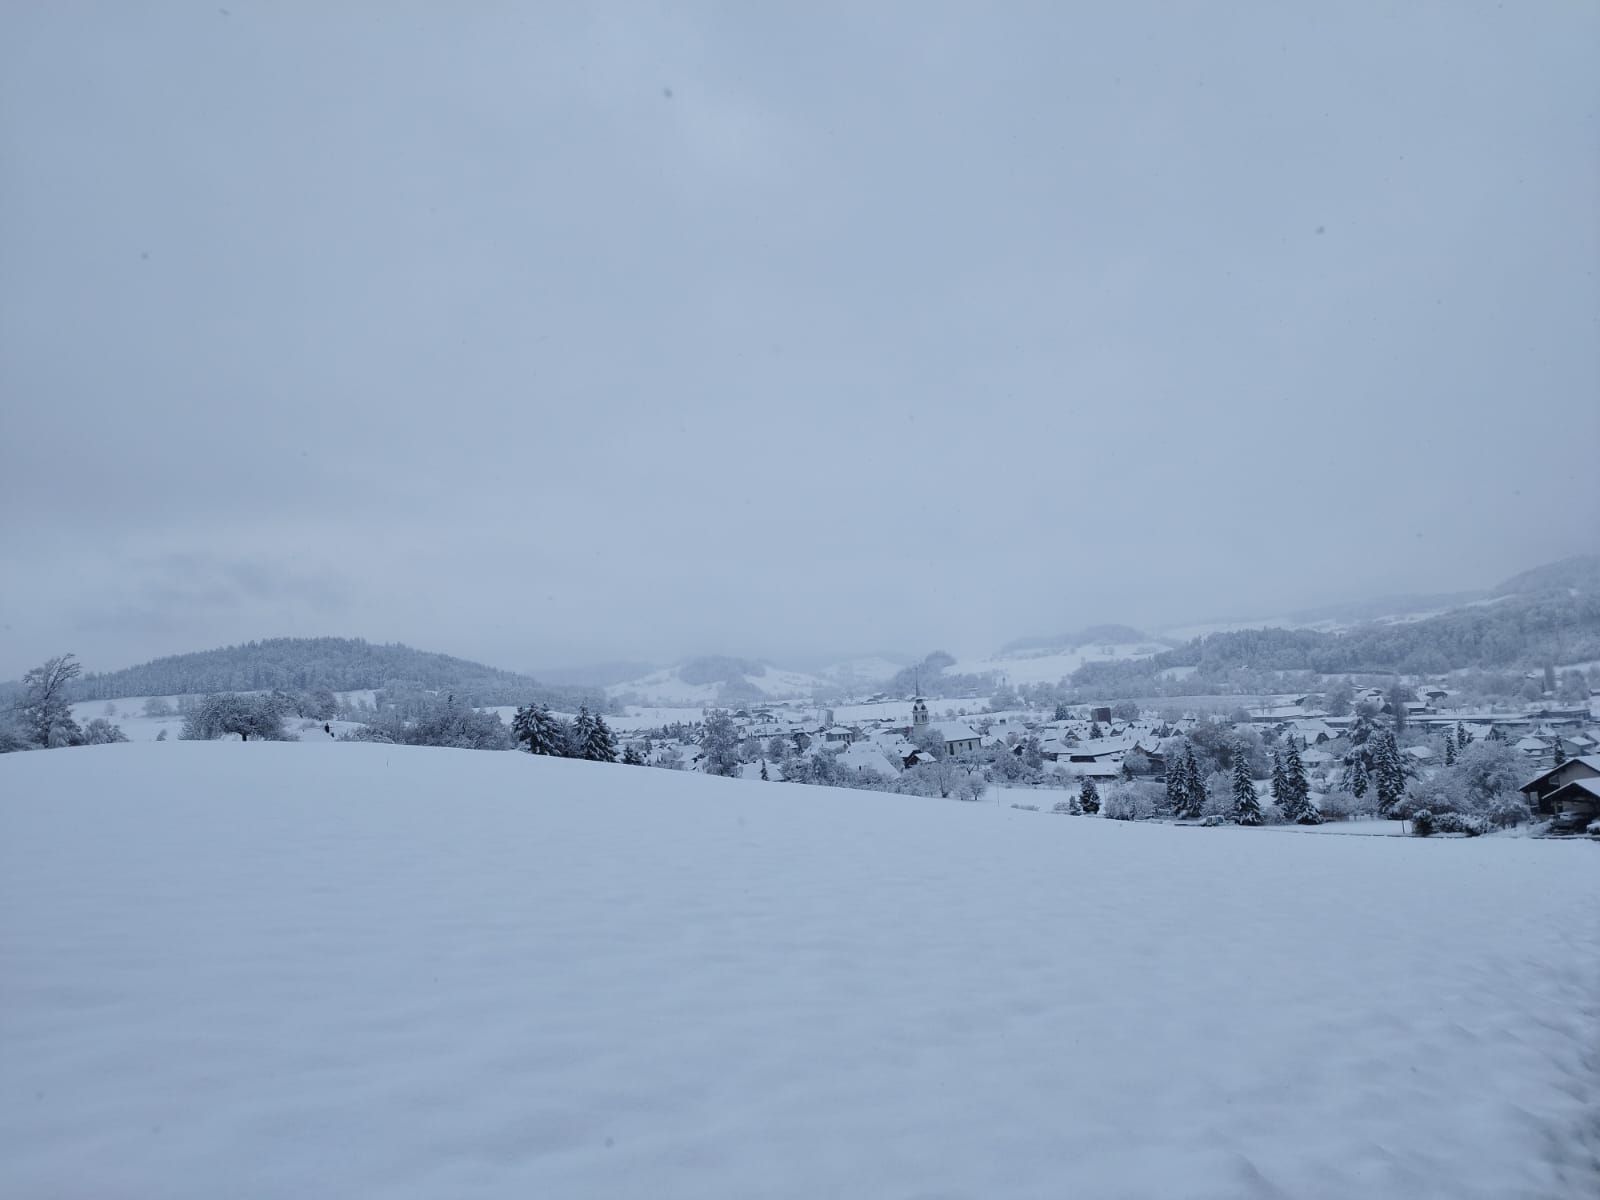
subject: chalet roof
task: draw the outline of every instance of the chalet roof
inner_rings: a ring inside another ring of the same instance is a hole
[[[881,747],[863,742],[854,744],[837,755],[837,760],[840,764],[857,769],[865,768],[892,776],[898,774],[900,767],[900,761],[892,761]]]
[[[963,722],[957,721],[930,722],[929,727],[940,735],[942,739],[948,742],[971,740],[978,740],[979,736],[970,726]]]
[[[1569,798],[1583,795],[1594,798],[1600,799],[1600,777],[1590,777],[1570,781],[1545,797],[1547,801],[1554,801],[1564,797]]]
[[[1600,777],[1600,755],[1587,755],[1576,757],[1548,769],[1531,779],[1518,790],[1526,791],[1536,786],[1553,774],[1558,771],[1569,769],[1575,764],[1579,764],[1588,768],[1596,773],[1596,777]]]

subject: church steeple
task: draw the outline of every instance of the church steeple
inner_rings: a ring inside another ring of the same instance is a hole
[[[925,701],[920,693],[920,675],[918,675],[912,711],[913,728],[928,726],[929,721],[929,712]]]

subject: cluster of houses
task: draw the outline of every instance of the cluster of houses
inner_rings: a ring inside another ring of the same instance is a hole
[[[741,739],[760,743],[745,770],[754,777],[775,748],[784,758],[829,753],[841,767],[891,777],[930,759],[927,747],[936,742],[948,756],[959,757],[1003,747],[1017,754],[1036,750],[1043,769],[1071,782],[1085,778],[1108,782],[1123,776],[1129,755],[1141,754],[1140,773],[1159,780],[1165,773],[1163,745],[1189,732],[1201,718],[1193,713],[1167,720],[1115,719],[1110,708],[1091,708],[1085,716],[1048,720],[1028,710],[932,718],[927,699],[918,694],[911,703],[861,704],[869,715],[838,722],[828,712],[793,703],[731,713]],[[1437,745],[1460,728],[1473,738],[1503,740],[1526,759],[1533,779],[1524,790],[1537,813],[1594,812],[1600,792],[1600,732],[1588,707],[1532,707],[1516,711],[1467,712],[1449,708],[1447,690],[1433,687],[1405,707],[1404,723],[1412,735],[1401,748],[1419,771],[1429,772],[1442,765]],[[1337,781],[1342,755],[1325,748],[1345,736],[1355,716],[1335,716],[1315,706],[1311,697],[1288,696],[1235,716],[1236,723],[1295,742],[1310,778],[1328,785]],[[655,742],[652,760],[673,759],[694,770],[702,752],[691,733]],[[1385,695],[1374,689],[1356,697],[1394,715]],[[893,712],[873,717],[869,710],[880,707]]]

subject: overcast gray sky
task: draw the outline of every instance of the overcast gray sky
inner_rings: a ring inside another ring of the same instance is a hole
[[[717,652],[777,657],[945,646],[958,652],[1101,619],[1152,625],[1394,592],[1481,587],[1517,569],[1596,546],[1600,432],[1600,5],[1540,4],[708,4],[52,3],[0,8],[0,678],[66,649],[98,669],[259,636],[327,633],[397,640],[517,667]]]

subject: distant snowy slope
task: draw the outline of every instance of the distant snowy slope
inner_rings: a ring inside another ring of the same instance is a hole
[[[965,804],[490,753],[354,744],[169,743],[0,755],[0,1196],[460,1200],[518,1196],[810,1200],[815,1197],[1317,1197],[1590,1200],[1597,1193],[1594,1030],[1600,1017],[1597,847],[1519,839],[1431,841],[1134,825]]]
[[[605,692],[611,697],[628,697],[649,705],[701,705],[756,702],[767,699],[808,698],[829,684],[817,675],[780,669],[764,663],[723,657],[707,657],[692,660],[608,687]]]
[[[1089,644],[1063,650],[1014,650],[989,657],[961,659],[948,669],[951,674],[970,674],[999,673],[1012,687],[1038,683],[1057,683],[1087,662],[1150,657],[1168,648],[1158,642],[1146,641],[1137,643],[1102,645]]]

